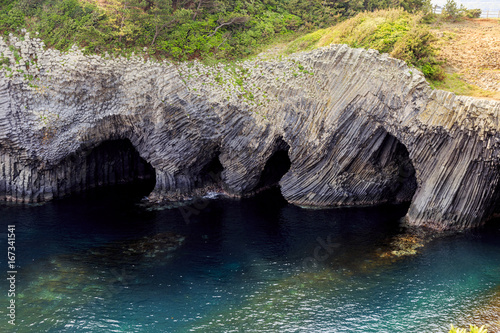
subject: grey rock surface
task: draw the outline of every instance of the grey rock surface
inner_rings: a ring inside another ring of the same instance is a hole
[[[3,64],[0,70],[0,199],[17,202],[42,202],[96,186],[128,181],[147,176],[145,169],[153,169],[156,185],[149,198],[153,202],[188,196],[207,186],[223,187],[227,194],[239,197],[256,192],[263,185],[277,153],[288,154],[291,166],[279,182],[282,193],[289,202],[304,207],[354,206],[409,201],[411,205],[406,218],[409,224],[440,229],[462,229],[480,225],[492,214],[499,195],[499,102],[471,98],[431,89],[420,72],[402,62],[372,50],[352,49],[344,45],[336,45],[279,59],[246,61],[236,65],[205,66],[197,62],[176,64],[146,61],[139,57],[115,58],[85,55],[76,47],[65,53],[45,48],[41,41],[26,34],[23,40],[12,36],[7,40],[0,39],[0,59]],[[115,149],[101,149],[102,143],[121,139]]]

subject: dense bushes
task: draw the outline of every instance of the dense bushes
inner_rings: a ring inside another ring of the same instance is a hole
[[[196,58],[231,59],[245,57],[258,52],[263,46],[283,36],[295,36],[300,33],[334,24],[344,18],[352,16],[361,11],[400,6],[410,11],[420,10],[427,0],[242,0],[59,0],[0,0],[0,32],[5,34],[25,28],[30,31],[37,31],[48,46],[64,50],[76,43],[88,52],[125,54],[141,51],[146,47],[149,54],[158,58],[166,57],[177,60]]]
[[[480,9],[465,9],[465,11],[463,13],[464,16],[468,18],[480,18],[482,13],[482,10]]]
[[[413,65],[420,69],[426,77],[432,80],[442,81],[446,76],[443,69],[440,64],[436,59],[433,44],[436,38],[432,34],[426,26],[416,25],[401,38],[396,42],[390,56],[406,61],[409,64]]]
[[[23,28],[38,32],[47,45],[64,51],[76,43],[88,53],[105,53],[126,55],[132,52],[147,54],[157,58],[169,58],[175,60],[189,60],[195,58],[211,60],[243,58],[257,53],[270,43],[284,37],[291,38],[309,30],[331,25],[343,19],[342,23],[304,36],[291,43],[286,51],[291,52],[334,43],[344,43],[354,47],[372,48],[406,61],[420,69],[429,79],[442,80],[444,71],[435,59],[432,43],[434,38],[427,28],[420,23],[421,17],[407,12],[427,8],[430,0],[255,0],[251,1],[203,0],[22,0],[14,1],[0,0],[0,32],[7,33]],[[361,11],[389,7],[395,5],[406,9],[395,9],[355,14]]]

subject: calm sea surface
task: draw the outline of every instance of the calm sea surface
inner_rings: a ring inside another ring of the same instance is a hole
[[[397,259],[380,258],[400,233],[399,220],[405,213],[407,205],[349,209],[307,210],[287,204],[275,190],[246,200],[208,199],[186,207],[152,210],[141,205],[141,194],[136,189],[120,188],[114,190],[96,191],[38,206],[0,205],[0,267],[7,276],[7,225],[14,224],[16,232],[16,327],[7,324],[8,282],[3,278],[0,302],[0,332],[447,332],[450,323],[462,325],[473,321],[479,324],[498,323],[500,272],[500,227],[493,225],[483,230],[435,239],[422,248],[418,254]],[[176,250],[176,237],[169,235],[173,232],[185,238]]]

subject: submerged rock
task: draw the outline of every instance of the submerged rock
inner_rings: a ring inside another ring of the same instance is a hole
[[[108,58],[85,55],[74,47],[67,54],[44,48],[41,41],[27,36],[22,40],[12,36],[0,42],[0,52],[5,51],[11,63],[0,70],[0,199],[18,202],[42,202],[97,186],[153,178],[156,186],[148,198],[153,202],[189,197],[200,188],[214,187],[232,196],[244,196],[279,182],[282,193],[288,202],[305,207],[359,206],[393,202],[412,201],[406,218],[409,224],[437,229],[462,229],[480,225],[492,214],[499,195],[500,165],[499,102],[471,98],[431,89],[419,71],[374,50],[352,49],[344,45],[334,45],[307,53],[295,54],[280,60],[253,60],[234,65],[205,66],[197,62],[174,64],[145,61],[139,58]],[[8,49],[17,45],[24,50],[20,63],[30,64],[19,71],[13,69],[17,61]],[[109,141],[117,143],[113,149],[102,149]]]
[[[417,254],[417,250],[425,245],[429,240],[414,234],[406,234],[397,235],[391,242],[389,246],[391,248],[387,251],[385,251],[380,254],[380,258],[385,258],[409,256]]]
[[[135,240],[129,240],[116,242],[100,247],[89,250],[91,255],[106,261],[121,262],[125,263],[129,262],[135,264],[144,264],[144,260],[148,258],[163,258],[168,256],[172,252],[176,250],[184,242],[185,237],[172,233],[161,233],[152,236],[148,236]]]
[[[96,302],[108,302],[118,294],[132,288],[138,283],[139,277],[152,268],[157,268],[167,263],[174,254],[176,249],[183,244],[185,237],[172,233],[162,233],[154,235],[130,240],[118,241],[84,251],[67,254],[56,255],[48,260],[37,262],[22,268],[20,273],[24,276],[32,278],[24,280],[17,297],[22,304],[30,304],[30,307],[20,307],[18,310],[21,326],[31,327],[36,322],[39,331],[44,331],[64,326],[74,319],[74,309],[90,305]]]
[[[110,285],[118,282],[126,285],[131,284],[141,271],[150,267],[158,267],[165,263],[167,259],[171,258],[175,250],[182,245],[185,239],[184,237],[173,233],[162,233],[133,240],[120,241],[97,247],[81,252],[60,255],[53,257],[48,261],[35,264],[26,269],[30,271],[27,275],[36,277],[23,292],[20,297],[36,298],[41,301],[55,299],[61,299],[69,290],[82,291],[81,296],[85,298],[98,297],[97,293],[102,293],[108,291]]]

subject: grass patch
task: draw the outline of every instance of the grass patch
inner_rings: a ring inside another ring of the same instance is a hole
[[[446,74],[446,75],[443,81],[430,81],[431,85],[433,88],[452,92],[458,95],[470,96],[474,97],[500,99],[500,93],[486,90],[479,87],[475,85],[470,84],[464,81],[458,73],[454,73],[452,74]]]
[[[290,44],[285,53],[292,53],[298,51],[313,49],[331,44],[346,44],[352,47],[357,47],[372,48],[384,52],[389,51],[391,46],[410,29],[411,26],[416,24],[420,20],[420,16],[410,14],[400,9],[392,9],[388,10],[381,10],[373,12],[364,12],[335,26],[319,30],[301,37]]]
[[[321,29],[316,31],[312,33],[307,34],[293,41],[286,47],[285,52],[288,54],[295,53],[301,51],[306,51],[314,49],[319,47],[319,42],[328,32],[331,28],[327,29]]]

